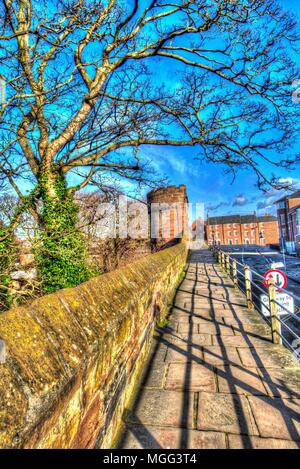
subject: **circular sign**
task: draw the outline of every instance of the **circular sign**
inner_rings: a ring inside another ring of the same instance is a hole
[[[268,287],[268,281],[272,279],[274,280],[274,284],[278,292],[279,291],[287,287],[287,278],[285,273],[279,270],[275,269],[271,269],[264,273],[264,284],[267,289]]]

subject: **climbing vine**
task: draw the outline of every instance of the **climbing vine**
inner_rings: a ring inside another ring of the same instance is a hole
[[[10,288],[10,284],[12,280],[10,276],[14,266],[16,258],[16,249],[14,243],[14,239],[13,234],[8,232],[5,228],[0,228],[0,312],[10,307],[13,301],[13,297]]]
[[[52,292],[62,288],[73,287],[85,281],[92,276],[93,273],[87,265],[87,258],[84,239],[83,235],[78,228],[78,208],[73,199],[73,195],[68,192],[64,178],[62,175],[55,173],[55,179],[52,186],[52,194],[46,189],[46,185],[49,181],[49,175],[45,174],[39,181],[43,206],[41,210],[41,218],[42,224],[38,242],[35,251],[35,256],[40,277],[42,290],[46,292]]]

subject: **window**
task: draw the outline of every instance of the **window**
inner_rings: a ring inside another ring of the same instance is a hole
[[[282,214],[280,216],[280,223],[281,225],[285,225],[285,216],[286,215]]]
[[[297,235],[300,235],[300,210],[298,209],[297,208],[296,215],[296,221]]]
[[[233,228],[236,228],[236,223],[234,223],[233,226]]]
[[[244,235],[246,236],[244,237],[248,237],[248,231],[245,231]]]
[[[236,230],[234,232],[234,236],[237,236],[238,234]]]
[[[235,244],[238,244],[238,239],[235,239]]]
[[[229,241],[229,245],[232,245],[233,243],[231,239],[227,240]]]
[[[230,228],[231,226],[231,224],[227,224],[227,228]]]
[[[255,232],[253,229],[251,232],[251,236],[254,237],[255,237]]]
[[[250,243],[249,239],[245,239],[245,244],[249,245]]]
[[[228,233],[228,236],[231,236],[231,231],[228,231],[227,235]]]
[[[247,228],[248,226],[247,222],[246,224],[245,222],[244,227]]]

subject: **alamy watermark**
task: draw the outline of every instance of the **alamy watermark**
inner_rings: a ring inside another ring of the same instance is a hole
[[[136,201],[125,196],[120,196],[116,202],[101,203],[97,204],[96,211],[92,216],[93,220],[98,220],[93,225],[93,233],[95,237],[105,239],[109,238],[132,239],[179,239],[185,237],[191,241],[200,242],[204,240],[204,203],[198,203],[194,204],[181,202],[169,203],[153,203],[149,204],[142,202]],[[89,216],[83,211],[81,223],[84,231],[89,229]],[[189,220],[195,220],[191,226]]]
[[[292,101],[295,103],[300,103],[300,79],[298,79],[293,81],[292,86],[293,90],[294,90],[292,94]]]
[[[0,75],[0,106],[1,108],[4,104],[6,100],[6,82]]]
[[[6,360],[6,349],[4,341],[1,338],[0,341],[0,364],[4,364]]]

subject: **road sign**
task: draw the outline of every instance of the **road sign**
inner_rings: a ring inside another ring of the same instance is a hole
[[[264,284],[267,289],[268,287],[268,281],[272,279],[274,280],[274,284],[277,290],[277,292],[284,288],[286,288],[287,284],[287,278],[284,272],[281,271],[277,269],[269,269],[264,275]]]
[[[273,263],[272,262],[271,267],[272,271],[274,269],[279,269],[284,267],[284,263],[282,262],[276,262],[278,263]]]
[[[290,313],[294,314],[294,298],[289,295],[285,293],[277,293],[276,295],[276,299],[277,311],[278,315],[286,315]],[[260,297],[262,307],[261,308],[262,314],[267,317],[271,316],[270,315],[269,304],[269,299],[268,295],[262,294]]]

